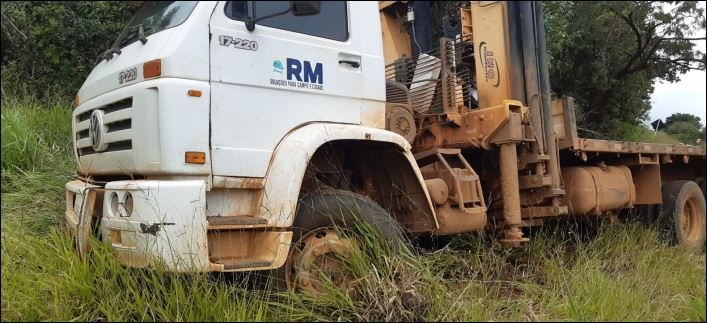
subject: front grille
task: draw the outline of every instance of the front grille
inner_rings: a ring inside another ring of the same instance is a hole
[[[108,148],[104,151],[102,151],[99,153],[131,150],[132,148],[132,140],[127,140],[125,141],[121,141],[115,142],[108,144]],[[78,149],[79,156],[83,156],[90,155],[98,153],[91,146]]]
[[[77,115],[74,122],[76,131],[75,136],[77,143],[76,147],[79,157],[100,153],[130,150],[132,149],[132,135],[131,131],[132,123],[132,116],[133,98],[131,97],[91,109]],[[105,127],[107,128],[104,140],[107,144],[107,149],[97,153],[93,148],[89,136],[89,126],[91,115],[96,110],[102,110],[104,114],[103,118]]]
[[[120,110],[132,108],[132,103],[133,99],[131,97],[118,101],[86,111],[82,113],[77,116],[79,122],[84,121],[89,119],[93,111],[98,109],[103,110],[106,115]]]

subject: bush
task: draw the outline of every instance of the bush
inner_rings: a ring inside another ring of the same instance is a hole
[[[108,49],[136,8],[123,2],[99,2],[77,1],[56,2],[48,1],[3,1],[2,9],[2,96],[30,94],[39,98],[53,97],[57,94],[67,102],[71,101],[95,63],[98,55]]]

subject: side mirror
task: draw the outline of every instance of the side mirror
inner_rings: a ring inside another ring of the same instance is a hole
[[[316,15],[320,13],[321,7],[321,1],[291,1],[292,14],[295,16],[303,16]]]
[[[245,23],[247,30],[252,32],[255,28],[255,23],[260,21],[274,17],[283,15],[291,12],[295,16],[304,16],[315,15],[320,13],[321,5],[321,1],[290,1],[290,5],[288,9],[284,11],[276,13],[253,20],[251,19],[246,20]]]

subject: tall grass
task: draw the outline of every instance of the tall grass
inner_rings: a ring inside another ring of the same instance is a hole
[[[70,166],[71,138],[71,108],[57,101],[48,104],[31,99],[25,99],[19,100],[2,98],[2,172],[11,170],[24,172],[36,170],[47,170]]]
[[[507,249],[475,234],[457,236],[442,248],[434,250],[403,248],[398,256],[392,256],[372,234],[365,236],[363,252],[347,259],[346,265],[354,272],[359,289],[351,294],[333,289],[326,294],[315,297],[289,292],[277,293],[247,288],[239,276],[208,274],[187,275],[126,268],[116,263],[107,247],[93,240],[94,251],[88,261],[82,261],[74,254],[72,242],[61,226],[64,203],[63,185],[73,174],[73,158],[71,154],[69,108],[57,105],[45,108],[36,102],[8,102],[3,99],[2,118],[2,284],[2,321],[104,320],[115,321],[202,321],[309,321],[313,320],[456,321],[555,320],[592,321],[679,320],[705,321],[705,255],[692,255],[683,249],[663,244],[654,230],[634,225],[602,227],[593,235],[579,234],[569,226],[548,226],[533,234],[530,242],[518,249]]]
[[[621,139],[627,141],[651,143],[666,144],[680,144],[679,140],[661,130],[656,132],[642,125],[634,125],[625,123],[620,125],[619,131]]]

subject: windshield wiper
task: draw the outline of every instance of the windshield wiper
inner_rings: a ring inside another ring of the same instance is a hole
[[[120,48],[116,47],[111,47],[111,48],[104,52],[99,55],[95,64],[93,65],[96,65],[102,61],[103,59],[108,60],[112,59],[114,53],[115,54],[119,55],[123,52]]]
[[[122,52],[121,48],[127,43],[133,40],[136,35],[143,45],[146,43],[148,39],[145,35],[145,31],[149,31],[153,28],[151,27],[144,28],[142,24],[139,24],[134,26],[127,28],[116,40],[111,48],[104,52],[99,55],[95,64],[96,65],[103,60],[111,60],[114,54],[120,55]],[[138,31],[133,34],[134,31]]]
[[[148,27],[144,28],[142,24],[139,24],[132,27],[128,28],[128,34],[125,38],[120,41],[119,46],[120,47],[131,41],[137,36],[143,45],[144,44],[148,41],[145,35],[145,31],[148,31],[152,29],[152,27]]]

